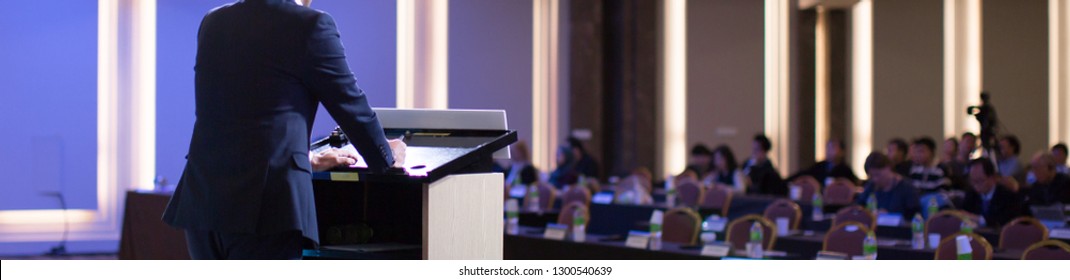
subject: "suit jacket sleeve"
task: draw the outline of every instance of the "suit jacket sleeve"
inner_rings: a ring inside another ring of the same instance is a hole
[[[304,80],[308,89],[317,97],[337,123],[373,171],[384,172],[394,163],[394,158],[376,114],[371,108],[363,91],[357,86],[356,81],[346,61],[343,47],[333,18],[325,13],[320,13],[313,25],[308,43],[307,62]]]

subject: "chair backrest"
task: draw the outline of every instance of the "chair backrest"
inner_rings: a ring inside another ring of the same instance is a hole
[[[591,201],[592,197],[591,191],[586,187],[578,185],[574,185],[567,188],[567,190],[563,193],[561,197],[562,201],[562,205],[567,205],[572,202],[582,202],[585,206],[589,206]]]
[[[871,229],[875,229],[876,225],[876,219],[871,212],[858,205],[850,205],[839,210],[834,217],[832,223],[832,227],[842,223],[852,221],[860,223]]]
[[[1062,241],[1051,239],[1035,243],[1024,251],[1022,257],[1023,260],[1070,260],[1070,245]]]
[[[680,183],[676,186],[677,194],[677,198],[682,206],[697,206],[702,199],[705,191],[700,182],[693,179],[686,179],[677,181]]]
[[[859,256],[863,255],[863,243],[868,233],[872,231],[867,225],[854,221],[846,221],[832,227],[825,235],[822,250],[838,252],[846,254],[850,257]]]
[[[956,238],[959,236],[968,236],[970,240],[970,245],[972,249],[973,260],[991,260],[993,255],[993,249],[989,242],[983,237],[974,233],[963,233],[959,232],[948,236],[942,238],[936,250],[935,255],[936,260],[957,260],[957,245]]]
[[[961,231],[962,222],[967,219],[959,210],[943,210],[938,212],[927,220],[925,225],[925,235],[927,236],[932,233],[936,233],[939,234],[941,239]]]
[[[767,219],[756,214],[750,214],[731,221],[727,227],[726,232],[725,240],[729,242],[735,250],[743,250],[750,237],[749,233],[751,227],[754,222],[759,222],[763,229],[763,245],[766,250],[772,249],[775,244],[777,228],[775,224]]]
[[[537,186],[539,193],[539,209],[545,211],[552,210],[557,195],[557,191],[552,185],[545,183],[539,182]],[[526,195],[523,202],[525,209],[529,209],[531,201]]]
[[[700,215],[692,209],[684,207],[677,207],[666,212],[663,221],[663,240],[682,244],[691,245],[695,244],[701,227],[701,223],[702,219]]]
[[[573,202],[564,205],[558,215],[557,223],[560,224],[567,225],[571,229],[573,225],[573,215],[576,209],[581,209],[585,219],[584,218],[585,225],[590,224],[590,214],[587,206],[581,202]]]
[[[792,181],[790,185],[796,185],[801,187],[800,196],[802,200],[808,201],[812,198],[815,193],[821,193],[821,183],[811,176],[801,176]]]
[[[777,218],[787,218],[789,221],[790,230],[798,229],[802,219],[802,210],[798,204],[788,199],[776,199],[774,202],[767,206],[763,213],[763,217],[771,221],[775,222]]]
[[[848,180],[837,179],[830,185],[825,187],[823,198],[824,205],[849,205],[853,204],[855,195],[855,186]]]
[[[733,192],[730,188],[716,187],[707,188],[704,193],[700,207],[705,208],[720,209],[720,215],[723,217],[728,217],[728,213],[731,203],[733,195]]]
[[[999,249],[1009,249],[1024,250],[1036,243],[1048,239],[1048,229],[1037,219],[1029,217],[1018,217],[1002,227],[999,238]]]

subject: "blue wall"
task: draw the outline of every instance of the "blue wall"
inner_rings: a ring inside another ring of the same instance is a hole
[[[65,194],[70,208],[96,209],[97,99],[97,1],[38,0],[34,1],[5,1],[3,12],[0,16],[0,86],[0,130],[4,134],[0,141],[0,210],[27,209],[51,209],[60,208],[57,200],[41,193],[60,191]]]
[[[521,140],[531,143],[532,109],[532,28],[533,6],[530,0],[450,0],[449,11],[449,108],[454,109],[503,109],[507,111],[509,129],[516,129]]]
[[[231,2],[218,0],[158,0],[157,31],[157,173],[166,177],[173,183],[177,182],[183,169],[194,122],[194,70],[197,28],[204,14],[211,9]],[[395,107],[396,47],[396,1],[390,0],[337,1],[313,1],[313,7],[331,14],[336,21],[348,56],[348,62],[360,85],[368,95],[372,106],[381,107]],[[313,132],[313,137],[327,133],[337,125],[321,106]]]

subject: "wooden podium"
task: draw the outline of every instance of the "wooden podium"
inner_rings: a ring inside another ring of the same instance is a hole
[[[404,137],[408,146],[404,168],[397,168],[386,174],[371,174],[358,160],[358,165],[313,174],[321,247],[304,251],[305,258],[346,259],[462,259],[499,260],[503,258],[503,174],[491,172],[494,154],[517,140],[516,132],[502,129],[473,129],[458,125],[431,123],[459,115],[476,116],[494,111],[461,111],[392,110],[378,113],[388,137],[392,139]],[[353,149],[342,135],[334,135],[312,143],[312,151],[332,148]],[[504,112],[500,113],[504,129]]]

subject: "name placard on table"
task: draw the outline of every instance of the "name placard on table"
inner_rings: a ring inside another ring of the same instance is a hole
[[[700,254],[703,256],[718,257],[723,257],[728,256],[731,250],[731,246],[725,243],[712,243],[704,245]]]
[[[563,224],[549,223],[546,227],[543,238],[547,239],[556,240],[564,240],[567,235],[568,226]]]
[[[625,245],[627,247],[641,249],[646,249],[649,243],[650,235],[648,232],[636,231],[630,231],[626,240]]]

